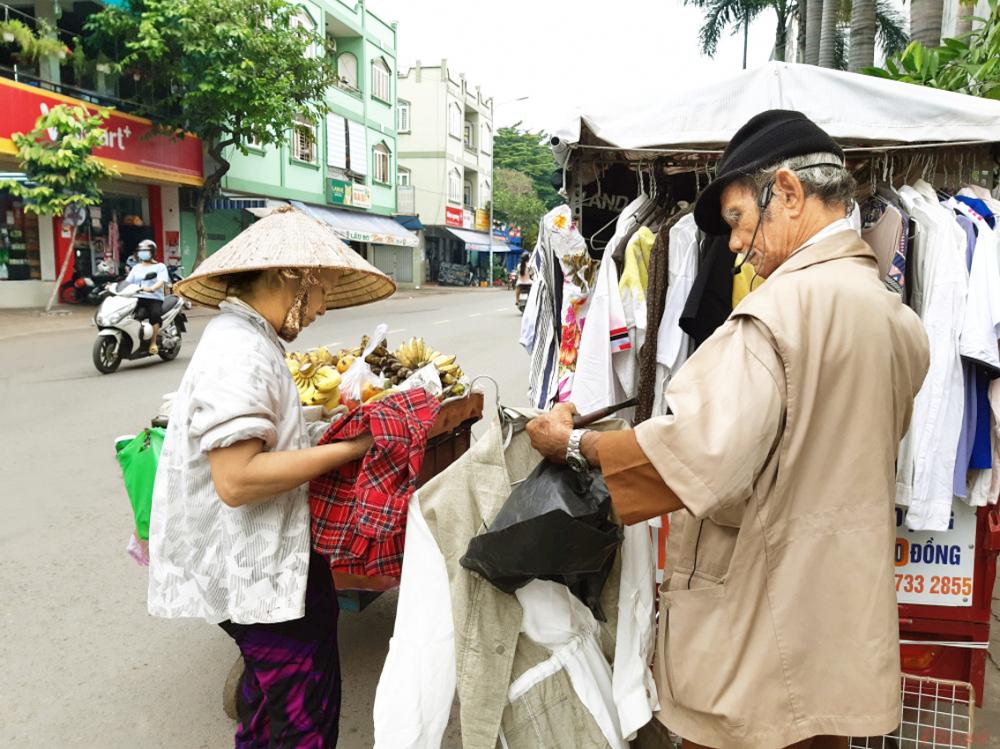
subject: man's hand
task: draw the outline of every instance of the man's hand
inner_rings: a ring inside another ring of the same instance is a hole
[[[563,403],[557,405],[549,412],[529,421],[526,428],[531,440],[532,447],[544,457],[553,462],[562,464],[566,463],[566,453],[570,436],[573,429],[573,416],[578,413],[573,403]]]

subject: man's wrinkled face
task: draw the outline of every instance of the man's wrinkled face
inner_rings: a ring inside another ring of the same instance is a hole
[[[748,262],[759,276],[766,278],[787,258],[791,251],[787,240],[788,220],[781,206],[780,195],[775,194],[764,213],[763,222],[752,190],[746,185],[737,182],[729,185],[723,190],[720,199],[722,217],[730,227],[729,247],[733,253],[752,253]]]

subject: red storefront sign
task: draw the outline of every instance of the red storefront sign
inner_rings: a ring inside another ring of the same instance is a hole
[[[461,228],[463,225],[464,214],[462,209],[446,206],[445,219],[446,226],[451,226]]]
[[[145,138],[153,131],[152,123],[148,120],[112,111],[105,122],[105,145],[93,153],[105,163],[115,167],[122,175],[143,178],[153,181],[196,186],[203,184],[203,156],[201,142],[196,136],[188,136],[174,140],[162,135]],[[61,95],[4,79],[0,79],[0,112],[5,113],[0,119],[0,154],[17,154],[10,135],[32,130],[39,116],[60,104],[81,105],[92,111],[97,110],[93,105]]]

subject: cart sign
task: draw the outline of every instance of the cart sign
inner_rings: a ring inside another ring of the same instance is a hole
[[[898,603],[928,605],[964,607],[972,606],[972,591],[975,554],[976,511],[960,501],[954,501],[951,522],[949,530],[940,532],[912,531],[906,528],[904,520],[906,510],[902,507],[896,507],[895,577]]]

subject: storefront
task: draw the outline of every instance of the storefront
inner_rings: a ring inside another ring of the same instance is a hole
[[[389,276],[399,285],[418,285],[422,279],[419,237],[391,218],[379,215],[367,214],[291,201],[293,205],[328,225],[335,235],[347,242],[367,260]]]
[[[95,274],[102,259],[113,271],[122,267],[141,239],[150,238],[157,242],[160,260],[180,259],[180,187],[202,185],[203,163],[201,142],[192,135],[172,141],[164,136],[149,137],[153,124],[148,120],[111,111],[105,124],[105,144],[93,155],[118,171],[120,176],[103,184],[101,205],[79,210],[72,217],[37,217],[7,191],[0,191],[0,307],[35,307],[44,305],[70,246],[72,223],[77,223],[76,260],[67,270],[64,281],[76,273]],[[11,134],[33,130],[37,117],[59,104],[93,107],[82,101],[0,78],[0,109],[5,115],[0,121],[0,172],[4,179],[23,179]]]

